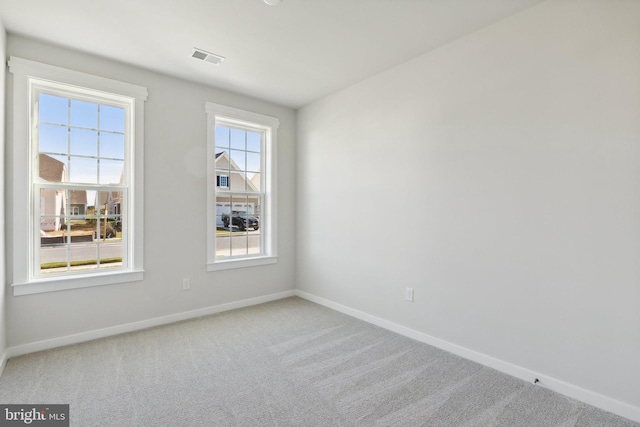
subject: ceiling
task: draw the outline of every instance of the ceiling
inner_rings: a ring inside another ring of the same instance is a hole
[[[544,0],[284,0],[279,6],[269,6],[259,0],[0,0],[0,17],[8,32],[23,35],[150,69],[189,80],[253,96],[294,108],[299,107],[436,48],[539,3]],[[219,66],[191,58],[190,53],[193,46],[227,57]]]

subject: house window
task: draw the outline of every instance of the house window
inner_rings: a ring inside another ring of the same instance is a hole
[[[138,280],[142,280],[142,171],[143,107],[146,96],[145,88],[12,57],[9,64],[14,77],[13,165],[14,189],[13,224],[14,272],[13,283],[15,295],[34,293]]]
[[[275,206],[276,188],[275,182],[276,138],[279,119],[211,103],[206,103],[208,119],[208,172],[209,176],[208,195],[208,270],[215,270],[276,263],[276,210]]]
[[[226,175],[218,175],[217,178],[217,186],[220,187],[228,187],[228,176]]]

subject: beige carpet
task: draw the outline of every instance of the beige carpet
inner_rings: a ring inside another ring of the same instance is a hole
[[[283,300],[147,330],[27,355],[9,360],[0,382],[0,403],[69,403],[72,426],[456,426],[639,426],[632,422],[423,344],[298,298]]]

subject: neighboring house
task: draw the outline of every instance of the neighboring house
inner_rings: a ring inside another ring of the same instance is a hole
[[[121,213],[122,196],[122,192],[118,191],[111,192],[96,192],[96,196],[95,205],[96,213],[103,212],[110,216],[117,215]]]
[[[216,180],[216,186],[218,191],[216,199],[216,218],[217,226],[223,226],[221,218],[223,213],[229,213],[232,211],[236,211],[259,215],[260,211],[259,197],[249,197],[242,200],[230,200],[230,197],[224,195],[224,191],[241,191],[260,192],[259,177],[252,176],[248,179],[243,172],[229,156],[227,152],[223,151],[215,154]]]
[[[87,207],[87,192],[83,190],[71,190],[70,193],[70,215],[86,215]]]
[[[43,189],[40,194],[41,231],[51,231],[60,230],[65,223],[64,219],[66,199],[65,190]],[[39,153],[39,176],[44,180],[50,182],[62,182],[66,181],[66,167],[62,162],[48,155]]]
[[[96,192],[95,195],[94,205],[96,214],[101,212],[105,213],[113,218],[114,215],[120,215],[122,211],[122,191],[114,191],[112,192]],[[120,177],[120,184],[122,184],[124,179],[124,170]]]

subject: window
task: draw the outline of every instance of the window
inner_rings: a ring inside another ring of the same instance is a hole
[[[146,96],[145,88],[12,57],[9,64],[14,77],[13,164],[13,201],[14,295],[124,282],[142,279],[142,203],[143,107]]]
[[[217,186],[220,187],[228,187],[228,176],[226,175],[218,175],[217,178]],[[220,153],[221,155],[223,154],[221,153]]]
[[[276,263],[276,187],[275,183],[276,149],[276,137],[279,121],[275,118],[207,102],[208,127],[208,270],[215,270]]]

